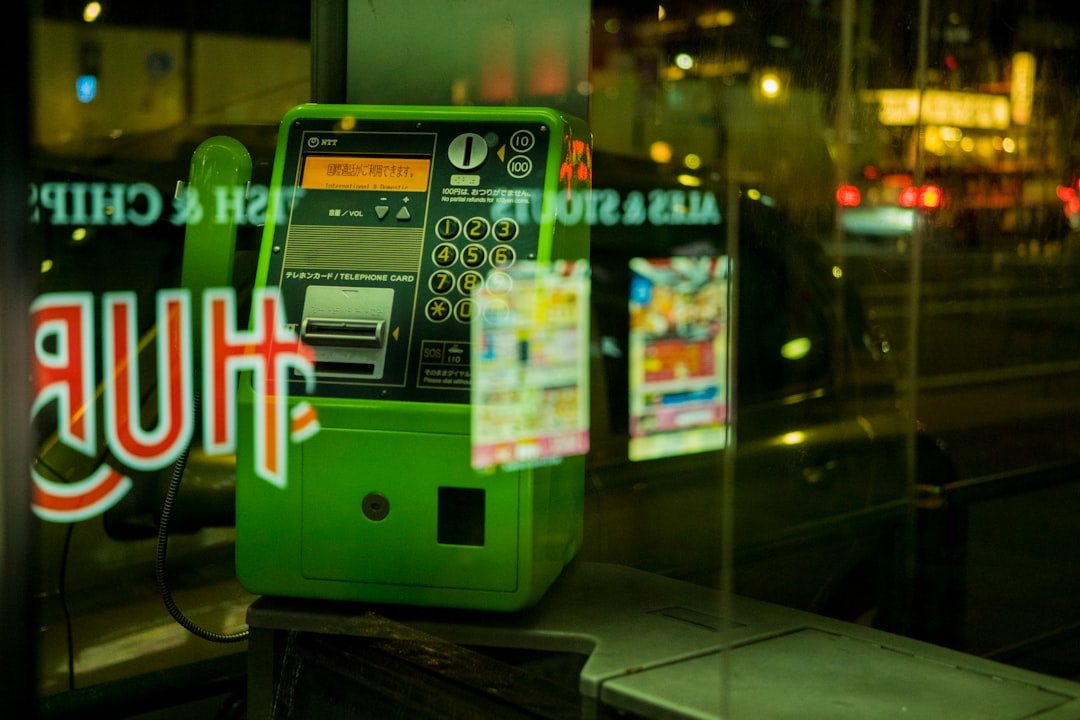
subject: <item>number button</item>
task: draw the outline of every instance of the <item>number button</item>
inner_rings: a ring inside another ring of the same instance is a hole
[[[492,299],[484,306],[482,311],[485,320],[490,323],[498,325],[504,323],[510,319],[510,311],[508,303],[501,299]]]
[[[490,254],[490,260],[492,267],[499,269],[505,269],[511,266],[515,260],[516,256],[512,247],[504,245],[494,247]]]
[[[519,227],[515,220],[508,218],[503,218],[496,221],[492,227],[492,233],[497,240],[501,242],[508,242],[512,240],[517,236]]]
[[[486,284],[489,292],[495,294],[505,294],[510,292],[513,283],[511,277],[507,273],[499,271],[494,271],[488,274]]]
[[[436,265],[440,267],[449,267],[455,262],[458,256],[458,251],[454,246],[447,243],[442,243],[435,247],[433,251],[433,259]]]
[[[471,244],[463,248],[461,255],[462,264],[469,268],[478,268],[486,261],[486,251],[482,245]]]
[[[454,316],[456,320],[462,323],[467,323],[471,321],[473,310],[473,300],[466,298],[461,300],[455,305],[454,312]]]
[[[463,294],[468,295],[472,293],[474,289],[478,289],[482,287],[483,279],[479,272],[472,271],[467,271],[460,276],[458,280],[458,291]]]
[[[481,241],[487,237],[489,230],[489,224],[486,219],[478,217],[473,217],[466,221],[465,226],[465,234],[468,239],[472,241]]]
[[[450,316],[451,310],[449,302],[442,298],[432,298],[427,304],[425,308],[425,313],[428,319],[433,322],[443,322]]]
[[[436,233],[438,237],[444,240],[452,240],[457,237],[461,230],[461,222],[456,217],[448,216],[440,219],[436,226]]]
[[[454,275],[448,272],[439,270],[432,274],[429,280],[429,286],[432,292],[439,294],[445,294],[451,291],[455,284],[455,280]]]

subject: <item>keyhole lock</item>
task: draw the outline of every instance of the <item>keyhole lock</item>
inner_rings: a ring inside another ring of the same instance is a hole
[[[388,516],[390,509],[390,504],[387,498],[383,494],[376,492],[372,492],[365,496],[362,502],[362,511],[367,518],[373,521],[380,521]]]

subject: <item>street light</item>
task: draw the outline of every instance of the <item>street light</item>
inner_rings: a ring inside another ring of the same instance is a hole
[[[781,90],[781,82],[779,77],[773,73],[768,73],[761,76],[760,85],[762,95],[767,98],[772,99],[778,96]]]
[[[84,22],[91,23],[97,20],[100,16],[103,8],[100,2],[93,1],[95,2],[90,2],[84,7],[83,14]]]
[[[790,83],[790,72],[785,70],[769,68],[759,70],[754,73],[753,86],[754,99],[760,102],[777,104],[785,102],[789,93]]]

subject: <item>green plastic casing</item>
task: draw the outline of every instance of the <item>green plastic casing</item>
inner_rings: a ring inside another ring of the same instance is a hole
[[[509,611],[533,605],[577,552],[582,536],[584,458],[567,457],[557,464],[514,470],[474,470],[471,466],[469,387],[438,387],[441,371],[420,358],[439,353],[468,352],[469,326],[456,316],[432,321],[430,307],[438,304],[435,248],[448,244],[460,252],[474,243],[490,258],[506,256],[494,234],[476,243],[463,235],[450,240],[436,235],[436,224],[454,215],[465,225],[480,216],[492,226],[501,216],[514,219],[518,233],[510,243],[518,261],[588,258],[589,230],[586,221],[565,222],[568,196],[588,191],[591,175],[588,129],[582,121],[545,108],[311,105],[292,108],[281,124],[255,287],[280,286],[290,326],[300,327],[310,286],[327,285],[356,296],[393,290],[393,308],[385,310],[385,370],[358,363],[362,377],[352,378],[345,362],[309,396],[292,388],[289,403],[307,402],[316,409],[320,429],[313,437],[290,444],[283,488],[254,475],[254,393],[250,376],[242,376],[238,393],[236,560],[238,579],[251,592],[269,595]],[[430,158],[430,172],[395,189],[393,183],[348,190],[311,189],[310,182],[327,182],[328,170],[316,181],[302,179],[308,156],[332,160],[365,159],[353,172],[369,173],[385,159]],[[449,149],[453,140],[468,135],[467,155]],[[460,293],[445,296],[457,311],[468,307]],[[482,165],[473,168],[480,137],[487,149]],[[459,278],[469,269],[459,263],[448,269]],[[497,195],[495,202],[460,199]],[[364,505],[372,500],[385,516]]]

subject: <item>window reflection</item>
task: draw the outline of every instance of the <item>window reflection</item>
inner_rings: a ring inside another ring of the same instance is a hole
[[[583,559],[625,564],[711,587],[721,586],[725,561],[733,562],[736,593],[927,639],[1066,677],[1075,677],[1076,576],[1072,556],[1080,404],[1077,259],[1080,200],[1078,16],[1068,5],[1010,1],[941,3],[810,0],[733,5],[720,2],[597,3],[591,6],[589,52],[564,52],[581,29],[539,7],[531,31],[497,23],[488,43],[401,69],[352,59],[349,92],[380,102],[510,106],[533,102],[573,107],[590,121],[593,192],[568,199],[574,221],[592,226],[591,428]],[[140,340],[151,345],[156,293],[179,285],[185,226],[198,219],[239,226],[235,269],[236,317],[247,318],[261,230],[267,221],[277,124],[288,108],[312,98],[312,27],[305,3],[68,3],[49,0],[32,23],[33,172],[26,209],[38,255],[39,293],[105,292],[134,291]],[[96,523],[44,530],[45,576],[64,574],[65,600],[103,592],[106,619],[77,601],[67,618],[56,586],[45,587],[44,693],[68,686],[66,629],[117,622],[138,576],[129,569],[148,558],[161,501],[161,477],[145,472],[125,501]],[[208,567],[213,590],[238,596],[230,574],[232,469],[207,460],[198,496],[182,521],[188,568]],[[680,327],[638,324],[656,297],[643,295],[642,277],[698,263],[726,268],[678,295],[684,307],[713,292],[727,316]],[[201,140],[219,134],[237,138],[253,155],[252,183],[199,194],[178,187]],[[36,415],[38,468],[59,484],[87,473],[56,443],[56,409]],[[650,411],[649,383],[673,380],[695,411],[682,416]],[[82,683],[113,676],[96,662],[74,671]],[[149,379],[141,387],[150,427],[158,391]],[[145,651],[166,667],[179,641]],[[732,547],[720,547],[720,518],[733,519]],[[447,241],[439,258],[453,266],[462,250]],[[130,617],[160,619],[148,603]],[[405,30],[422,21],[402,13]],[[733,487],[729,507],[718,490]]]

